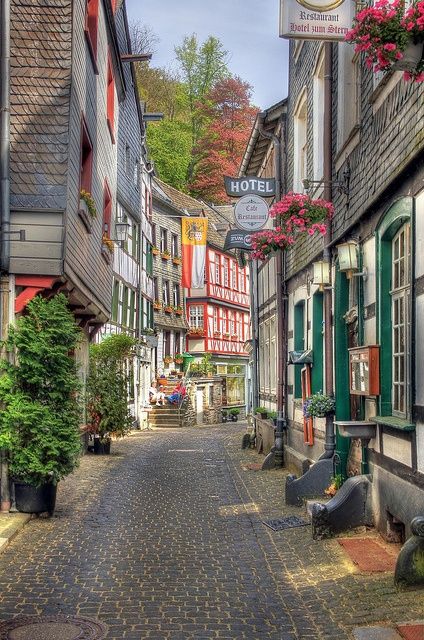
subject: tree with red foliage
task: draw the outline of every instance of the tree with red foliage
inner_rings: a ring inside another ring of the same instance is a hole
[[[199,158],[195,165],[195,175],[189,189],[193,195],[206,201],[221,204],[228,202],[228,197],[225,193],[223,175],[233,176],[237,175],[240,162],[246,147],[258,109],[251,104],[251,86],[237,77],[229,77],[218,81],[210,91],[204,104],[199,106],[199,110],[205,125],[204,132],[201,136],[194,152]]]

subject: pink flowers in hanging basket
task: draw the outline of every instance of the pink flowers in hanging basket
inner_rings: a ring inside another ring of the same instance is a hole
[[[253,258],[264,260],[271,252],[285,249],[294,244],[298,235],[304,233],[312,236],[316,233],[326,234],[327,228],[326,221],[332,217],[334,210],[331,203],[321,199],[314,200],[307,195],[290,192],[285,196],[270,209],[270,216],[276,220],[276,226],[272,229],[258,232],[252,235]]]
[[[376,72],[392,69],[407,69],[404,75],[406,80],[423,81],[424,61],[422,57],[422,44],[424,32],[424,0],[413,4],[406,12],[404,11],[405,3],[401,0],[380,0],[372,6],[367,7],[358,12],[354,19],[353,28],[345,35],[345,40],[355,44],[355,51],[364,53],[366,66]],[[418,55],[405,63],[406,59],[405,53],[411,43],[417,45]]]

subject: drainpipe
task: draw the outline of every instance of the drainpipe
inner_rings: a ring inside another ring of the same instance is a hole
[[[324,47],[324,137],[323,143],[324,149],[323,177],[324,183],[324,200],[332,201],[332,72],[332,42],[325,42]],[[330,263],[330,283],[324,291],[324,323],[325,333],[324,337],[325,359],[325,383],[326,395],[334,396],[333,371],[333,338],[332,315],[332,296],[331,251],[332,229],[331,221],[329,221],[324,239],[323,259]],[[333,458],[335,449],[335,434],[333,420],[333,416],[326,416],[326,423],[324,452],[319,459]]]
[[[285,251],[279,251],[276,255],[276,283],[277,341],[278,346],[277,363],[277,420],[275,442],[275,466],[283,466],[284,462],[284,452],[283,443],[284,431],[287,426],[286,384],[287,341],[286,328],[286,314],[287,298],[285,280]],[[281,147],[280,140],[275,134],[265,131],[264,124],[266,113],[263,112],[258,115],[258,130],[261,136],[272,141],[274,148],[274,170],[276,185],[276,191],[275,198],[277,202],[281,199]]]
[[[10,0],[2,0],[0,22],[0,213],[1,229],[0,268],[1,272],[0,287],[0,307],[1,315],[0,324],[1,340],[6,339],[9,321],[9,272],[10,250],[10,169],[9,165],[10,143]],[[5,451],[0,451],[0,472],[1,476],[0,489],[0,511],[6,511],[10,510],[10,495],[7,459]]]

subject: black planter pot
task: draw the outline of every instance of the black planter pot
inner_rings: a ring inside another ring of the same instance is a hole
[[[22,483],[15,482],[15,493],[16,507],[20,512],[27,513],[40,513],[47,512],[51,515],[53,514],[55,507],[57,489],[57,485],[49,483],[36,487]]]
[[[101,442],[100,438],[94,438],[94,454],[99,455],[108,455],[110,454],[111,446],[111,442],[110,440],[104,441],[106,442]]]
[[[238,415],[231,415],[231,419],[233,422],[237,422],[238,420]]]
[[[222,422],[225,423],[228,421],[228,416],[222,416]]]

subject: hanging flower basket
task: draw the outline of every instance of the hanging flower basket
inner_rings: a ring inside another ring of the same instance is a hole
[[[334,209],[332,203],[319,199],[312,199],[309,195],[290,192],[285,196],[270,209],[270,216],[276,220],[275,228],[252,234],[253,258],[264,260],[272,253],[280,250],[284,250],[293,245],[300,234],[306,233],[311,236],[317,233],[325,234],[327,230],[327,221],[332,217]]]
[[[335,401],[334,397],[326,395],[322,393],[315,393],[305,400],[303,404],[303,414],[305,418],[316,417],[324,417],[333,414],[335,409]]]
[[[355,51],[364,53],[366,66],[376,72],[392,70],[405,70],[404,79],[420,82],[424,80],[423,42],[424,38],[424,0],[415,3],[404,13],[405,3],[400,0],[380,0],[374,5],[363,9],[355,16],[352,29],[345,36],[346,41],[355,44]]]

